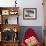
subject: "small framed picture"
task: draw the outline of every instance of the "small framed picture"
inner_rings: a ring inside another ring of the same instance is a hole
[[[2,10],[2,15],[9,15],[9,10]]]
[[[23,19],[28,20],[36,20],[37,18],[37,8],[24,8],[23,11]]]

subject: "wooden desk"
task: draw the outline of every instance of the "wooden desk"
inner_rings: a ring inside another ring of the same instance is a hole
[[[18,46],[18,41],[3,41],[2,44],[2,46]]]

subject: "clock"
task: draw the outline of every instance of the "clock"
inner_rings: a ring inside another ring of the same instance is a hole
[[[2,15],[9,15],[9,10],[2,10]]]

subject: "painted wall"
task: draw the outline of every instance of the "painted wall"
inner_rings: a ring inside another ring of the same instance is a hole
[[[16,5],[19,6],[19,16],[20,14],[19,18],[19,22],[20,26],[43,26],[44,22],[43,24],[43,16],[44,18],[43,13],[43,9],[42,2],[44,1],[40,0],[20,0],[22,1],[18,0],[17,1],[18,4]],[[37,8],[37,20],[24,20],[23,17],[23,8]],[[8,0],[10,1],[6,0],[0,0],[0,6],[4,7],[5,5],[5,7],[9,6],[7,7],[11,6],[15,6],[15,5],[14,1],[16,0]],[[11,16],[11,18],[12,18],[12,17]],[[10,19],[9,18],[9,20],[10,20]],[[13,22],[14,22],[14,21],[13,20]],[[10,23],[10,22],[9,21],[9,23]]]
[[[20,16],[19,21],[20,25],[25,26],[43,26],[43,16],[44,18],[43,13],[43,9],[42,2],[44,1],[40,0],[23,0],[25,1],[22,0],[18,2],[20,2],[20,11],[19,9],[20,13]],[[23,8],[37,8],[37,20],[23,20]]]

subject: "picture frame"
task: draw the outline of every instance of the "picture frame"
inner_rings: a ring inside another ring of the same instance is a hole
[[[2,10],[2,15],[9,15],[9,10]]]
[[[37,8],[24,8],[23,11],[23,19],[26,20],[36,20],[37,18]]]

